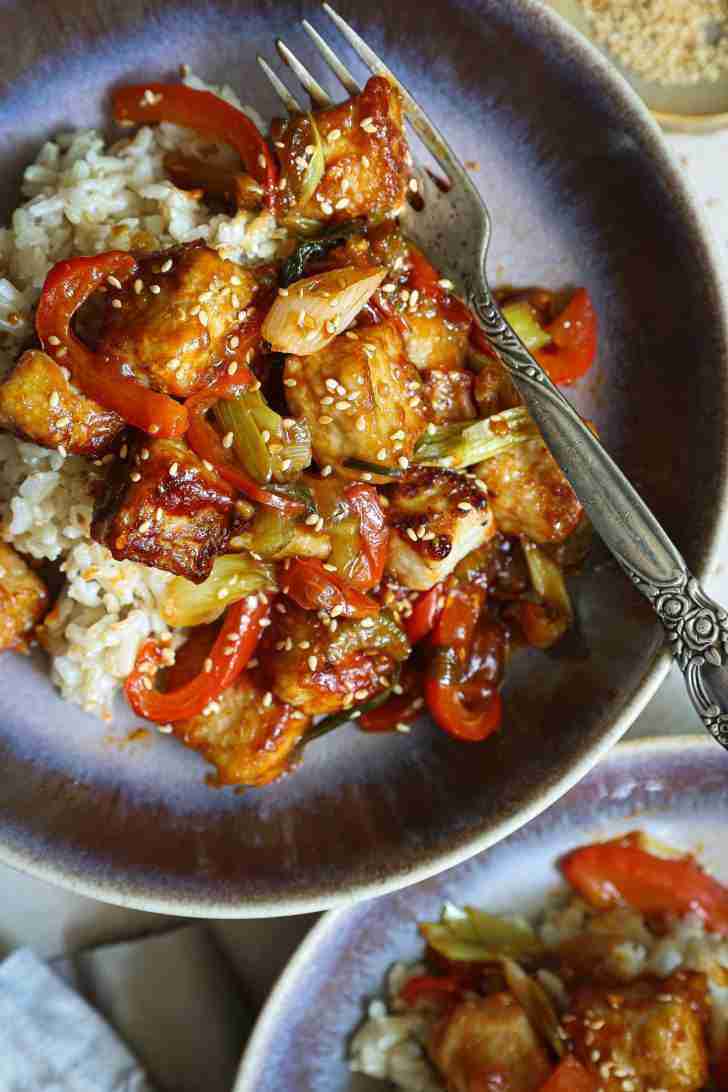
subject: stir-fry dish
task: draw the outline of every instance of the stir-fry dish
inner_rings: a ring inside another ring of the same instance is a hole
[[[484,741],[502,722],[500,691],[509,656],[520,647],[549,648],[573,622],[563,571],[583,560],[590,536],[582,508],[455,287],[408,238],[399,221],[403,210],[422,201],[423,185],[407,146],[398,91],[378,76],[342,105],[273,122],[267,135],[228,89],[211,89],[187,74],[183,83],[123,87],[112,94],[113,119],[128,131],[110,147],[97,132],[65,133],[46,145],[24,176],[25,201],[0,237],[0,346],[6,373],[0,385],[2,648],[19,650],[36,639],[51,656],[52,677],[65,697],[109,719],[111,699],[120,686],[135,713],[199,752],[216,768],[216,784],[265,785],[285,772],[307,742],[350,720],[367,732],[407,730],[426,706],[440,729],[463,741]],[[596,352],[596,320],[587,291],[557,293],[531,288],[501,294],[507,317],[556,382],[568,383],[586,374]]]
[[[410,1092],[697,1092],[708,1088],[724,1092],[728,1086],[728,891],[692,858],[655,843],[642,833],[634,832],[615,840],[577,848],[559,863],[570,890],[533,925],[522,916],[497,917],[480,909],[447,905],[439,922],[422,923],[419,928],[427,946],[421,965],[395,964],[388,977],[388,1002],[372,1001],[367,1019],[351,1043],[351,1067]]]

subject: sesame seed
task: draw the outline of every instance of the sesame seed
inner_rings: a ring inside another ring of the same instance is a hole
[[[107,278],[107,282],[113,287],[120,290],[122,289],[122,284],[118,278],[110,274]]]
[[[307,661],[308,667],[311,672],[315,672],[318,664],[318,658],[314,655],[309,656]]]
[[[321,477],[328,477],[333,471],[333,466],[328,465],[321,468]]]
[[[375,622],[373,618],[366,617],[362,619],[360,624],[364,628],[371,628],[375,626]]]
[[[412,528],[406,528],[406,534],[412,541],[417,542],[418,540],[416,531]]]
[[[267,691],[262,698],[262,702],[263,706],[267,708],[271,706],[273,702],[273,695],[271,691]]]
[[[290,388],[297,386],[297,381],[292,378],[287,378],[283,380],[284,385]]]
[[[292,464],[292,460],[289,458],[284,460],[281,464],[281,471],[286,472],[291,468]]]
[[[364,131],[368,133],[372,133],[376,131],[376,126],[375,126],[373,117],[368,116],[360,122],[360,126]]]
[[[405,456],[401,456],[398,460],[398,465],[403,469],[407,469],[409,466],[409,460]]]
[[[135,471],[130,474],[130,478],[132,482],[139,482],[141,479],[141,475],[139,472]]]
[[[341,129],[335,128],[329,132],[327,136],[327,140],[332,143],[339,139],[341,135]]]
[[[315,527],[316,532],[321,532],[324,527],[324,518],[321,516],[319,516]]]
[[[120,449],[119,454],[121,459],[126,459],[128,452],[128,446],[125,442]]]
[[[355,691],[354,696],[355,700],[359,701],[363,701],[368,697],[369,691],[363,688]]]
[[[396,289],[396,285],[391,282],[387,282],[381,286],[381,291],[387,294],[395,293]]]
[[[122,302],[119,298],[114,298],[111,302],[111,306],[116,309],[122,309]]]
[[[321,209],[323,213],[327,216],[332,214],[334,210],[332,205],[327,201],[321,201]]]
[[[47,339],[48,344],[52,346],[57,346],[61,344],[60,338],[55,335],[50,335]]]
[[[366,420],[364,416],[359,416],[356,421],[355,428],[356,426],[357,431],[365,431],[366,427]]]
[[[259,623],[259,625],[263,628],[265,628],[271,625],[271,620],[267,618],[262,618]]]
[[[224,448],[228,449],[232,446],[234,439],[234,434],[231,430],[223,436],[222,440],[222,444]]]
[[[343,197],[336,202],[335,207],[336,210],[342,210],[348,207],[350,203],[349,198]]]
[[[200,323],[203,327],[207,327],[209,322],[208,313],[201,309],[197,317]]]
[[[209,657],[207,657],[204,662],[204,671],[209,674],[213,669],[214,663],[213,665],[213,660]]]
[[[598,1062],[601,1056],[600,1051],[595,1049],[591,1051],[590,1057],[592,1062]]]
[[[265,169],[267,165],[267,161],[265,156],[261,153],[258,157],[258,163],[261,168]]]
[[[326,415],[324,415],[319,418],[319,423],[323,425],[327,425],[333,423],[333,418]]]
[[[160,427],[157,423],[152,425],[150,425],[148,430],[150,434],[155,435],[160,431]]]
[[[149,289],[152,294],[156,295],[161,293],[161,289],[160,285],[156,284],[151,284]]]
[[[178,470],[178,462],[174,461],[171,465],[169,469],[169,475],[172,477],[176,477]]]
[[[143,291],[143,282],[140,278],[136,278],[133,284],[134,293],[138,295]]]
[[[473,505],[468,502],[459,502],[457,505],[458,509],[464,512],[468,512],[473,509]]]
[[[232,361],[227,368],[227,374],[231,376],[235,375],[238,369],[238,364],[236,361]]]
[[[60,402],[60,397],[57,391],[53,391],[50,396],[49,403],[50,407],[53,409],[57,408]]]
[[[149,460],[150,455],[149,448],[143,447],[140,452],[140,456],[143,461]]]
[[[381,448],[377,453],[376,457],[378,461],[385,461],[387,457],[387,452],[385,448]]]

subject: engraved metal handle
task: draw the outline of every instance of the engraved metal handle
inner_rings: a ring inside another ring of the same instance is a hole
[[[572,485],[600,537],[661,620],[674,657],[683,674],[689,696],[708,731],[728,750],[728,613],[706,595],[673,542],[608,453],[521,342],[502,315],[483,278],[469,286],[469,299],[489,342],[513,380],[549,448]]]

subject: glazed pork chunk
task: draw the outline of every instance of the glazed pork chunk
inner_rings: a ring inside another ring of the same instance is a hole
[[[125,425],[116,413],[105,409],[73,388],[64,369],[41,350],[28,350],[21,356],[10,375],[0,386],[0,427],[12,432],[20,438],[48,448],[63,448],[67,453],[96,457],[108,453]]]
[[[319,465],[343,465],[349,458],[385,466],[406,466],[427,423],[420,376],[404,355],[402,337],[394,323],[388,322],[339,335],[322,350],[305,357],[289,356],[286,361],[284,375],[286,399],[292,415],[305,417],[311,430],[313,455]]]
[[[137,440],[125,461],[118,460],[109,477],[105,494],[96,505],[91,531],[93,539],[107,546],[117,560],[131,560],[176,574],[198,583],[208,576],[215,558],[228,541],[233,510],[233,493],[182,441],[164,440]]]
[[[308,115],[295,115],[288,121],[274,121],[271,133],[286,185],[278,197],[284,210],[296,209],[297,214],[308,219],[338,222],[361,216],[391,215],[400,209],[405,200],[409,175],[407,146],[403,128],[402,108],[398,91],[383,77],[371,77],[362,92],[340,105],[317,112],[312,121]]]
[[[0,651],[23,647],[25,637],[40,620],[48,605],[48,595],[43,581],[12,548],[4,543],[0,542]]]
[[[182,398],[187,397],[211,380],[223,360],[240,319],[254,295],[255,281],[250,272],[230,261],[224,260],[213,250],[197,242],[166,252],[140,259],[138,275],[121,289],[111,288],[99,351],[127,364],[137,377],[155,390]]]
[[[425,467],[408,474],[405,480],[394,487],[389,497],[388,517],[392,530],[387,568],[402,585],[414,590],[425,591],[444,579],[467,554],[490,540],[496,534],[496,525],[487,495],[472,479],[448,470]]]

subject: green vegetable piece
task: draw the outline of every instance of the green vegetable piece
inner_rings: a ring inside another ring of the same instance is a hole
[[[446,425],[427,431],[417,444],[413,461],[420,465],[444,466],[460,469],[499,455],[504,451],[538,434],[537,428],[524,406],[518,406],[475,422],[465,422]]]
[[[279,280],[281,286],[286,287],[305,276],[306,268],[311,261],[323,259],[328,252],[348,239],[352,235],[363,234],[365,221],[361,219],[356,219],[339,225],[317,238],[303,241],[294,252],[282,265]]]
[[[505,956],[516,959],[532,958],[542,952],[542,946],[530,924],[524,918],[495,916],[471,907],[465,907],[463,918],[447,917],[437,923],[422,923],[418,928],[432,948],[454,961],[481,962],[491,962]]]
[[[539,323],[534,309],[526,300],[505,305],[502,310],[503,315],[509,323],[517,335],[529,351],[535,351],[551,343],[552,339]]]

